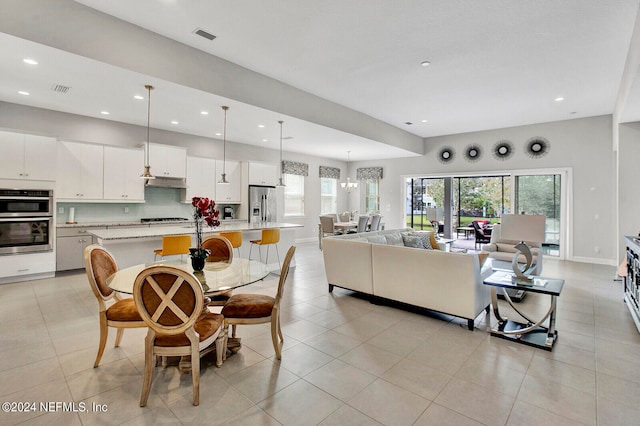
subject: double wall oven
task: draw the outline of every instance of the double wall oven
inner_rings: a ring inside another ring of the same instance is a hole
[[[38,252],[53,251],[53,238],[54,230],[53,215],[54,203],[52,190],[0,189],[0,255],[7,254]]]

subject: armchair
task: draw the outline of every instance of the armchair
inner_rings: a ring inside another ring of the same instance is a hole
[[[475,242],[475,247],[477,250],[478,246],[482,249],[482,244],[490,243],[492,234],[483,229],[477,221],[472,221],[472,227],[474,228]]]

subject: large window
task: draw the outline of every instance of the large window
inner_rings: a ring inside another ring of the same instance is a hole
[[[379,182],[376,178],[376,180],[365,181],[365,207],[366,213],[376,213],[380,211],[379,186]]]
[[[321,188],[321,214],[337,213],[337,179],[331,178],[320,178]]]
[[[284,216],[300,216],[304,215],[304,176],[292,174],[283,174],[285,185],[284,192]]]

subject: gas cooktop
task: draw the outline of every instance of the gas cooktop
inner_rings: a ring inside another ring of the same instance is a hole
[[[182,222],[187,221],[190,219],[175,217],[170,217],[168,218],[141,218],[141,223],[148,223],[167,222]]]

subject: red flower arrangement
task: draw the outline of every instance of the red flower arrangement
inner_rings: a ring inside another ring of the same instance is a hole
[[[210,227],[220,226],[219,215],[219,211],[215,207],[215,201],[205,197],[192,197],[192,205],[195,209],[194,214],[194,219],[196,231],[196,237],[197,245],[196,249],[191,249],[191,253],[193,257],[201,257],[205,258],[209,255],[202,249],[202,223],[203,221]]]

